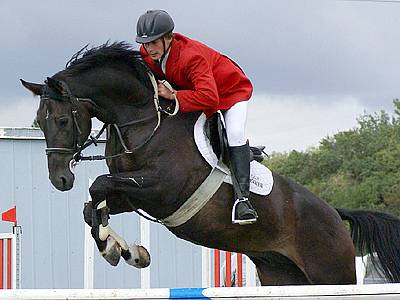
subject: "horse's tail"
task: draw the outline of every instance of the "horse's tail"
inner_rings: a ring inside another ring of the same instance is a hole
[[[383,272],[386,278],[392,282],[400,282],[400,219],[394,216],[385,213],[359,210],[353,210],[341,209],[335,208],[342,219],[349,221],[351,232],[351,236],[356,247],[363,255],[367,253],[371,254],[371,259],[374,267]],[[377,264],[376,257],[379,262]]]

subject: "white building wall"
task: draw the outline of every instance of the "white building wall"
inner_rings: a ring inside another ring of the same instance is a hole
[[[47,162],[45,152],[45,143],[40,130],[30,129],[0,128],[0,155],[1,159],[0,186],[0,213],[16,205],[18,222],[22,227],[22,273],[21,284],[22,288],[84,288],[84,224],[82,212],[84,203],[87,199],[89,178],[94,179],[101,174],[107,173],[105,162],[82,162],[76,169],[76,180],[73,190],[66,192],[60,192],[53,187],[48,179]],[[201,248],[173,236],[167,229],[157,224],[151,224],[151,234],[150,238],[152,262],[150,267],[151,287],[201,287]],[[140,270],[127,265],[122,259],[117,267],[111,267],[100,256],[95,247],[94,272],[94,288],[140,288]],[[111,217],[110,221],[113,227],[129,242],[140,243],[139,218],[136,214],[130,213]],[[91,155],[104,153],[104,143],[100,143],[98,147],[91,147],[84,153]],[[10,232],[12,224],[0,221],[0,232]]]

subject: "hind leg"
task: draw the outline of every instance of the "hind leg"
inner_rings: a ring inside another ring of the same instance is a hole
[[[276,252],[269,252],[260,257],[251,257],[252,261],[255,263],[260,281],[262,285],[306,285],[310,284],[310,282],[305,275],[296,264],[286,257]]]
[[[320,225],[319,229],[311,232],[308,227],[307,234],[301,234],[298,231],[298,240],[302,242],[297,245],[296,258],[307,276],[313,284],[356,284],[355,259],[355,251],[353,243],[349,234],[343,224],[339,223],[336,227],[332,226],[329,229]]]
[[[294,243],[288,252],[295,262],[303,271],[312,284],[355,284],[356,280],[354,259],[355,253],[353,242],[348,231],[337,212],[325,202],[321,200],[306,190],[296,187],[297,191],[294,195],[296,217],[297,221],[294,234],[296,238]]]
[[[331,248],[327,247],[323,252],[318,251],[317,253],[311,249],[303,257],[304,268],[305,272],[312,282],[314,284],[356,284],[356,278],[354,254],[354,248],[352,244],[347,244],[345,240],[338,239],[336,244]]]

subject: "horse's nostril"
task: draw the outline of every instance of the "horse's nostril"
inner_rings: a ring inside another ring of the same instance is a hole
[[[61,181],[63,186],[66,186],[67,181],[66,177],[62,176],[60,176]]]
[[[58,174],[54,176],[49,176],[49,178],[55,188],[61,191],[66,191],[71,189],[73,185],[74,180],[74,176],[71,176],[70,178],[69,174]]]

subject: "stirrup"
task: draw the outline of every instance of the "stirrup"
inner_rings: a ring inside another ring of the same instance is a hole
[[[237,199],[234,204],[232,210],[232,223],[235,224],[243,225],[252,224],[256,222],[258,217],[257,213],[251,205],[248,199],[249,198],[244,197],[244,198]],[[244,219],[236,219],[235,215],[236,209],[238,204],[244,202],[247,207],[248,211],[248,215],[251,215],[250,218]]]

